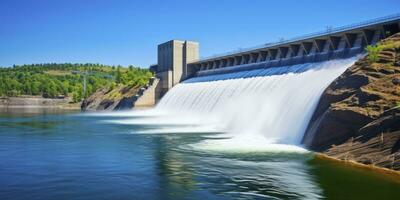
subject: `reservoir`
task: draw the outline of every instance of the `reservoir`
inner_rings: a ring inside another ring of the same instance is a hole
[[[314,158],[313,153],[296,149],[292,151],[255,151],[231,150],[219,151],[212,148],[199,148],[199,144],[209,141],[223,140],[218,133],[206,132],[172,131],[181,129],[175,125],[155,124],[111,123],[117,121],[146,119],[146,116],[134,116],[130,113],[106,114],[86,114],[52,110],[1,110],[0,120],[0,199],[38,199],[45,200],[56,199],[60,200],[67,199],[355,199],[399,199],[400,181],[373,171],[351,167],[343,164]],[[150,131],[161,127],[173,130],[155,133]]]

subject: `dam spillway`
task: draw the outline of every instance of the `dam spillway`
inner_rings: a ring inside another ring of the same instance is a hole
[[[290,144],[299,145],[306,128],[321,94],[328,85],[356,61],[360,56],[365,55],[365,47],[376,43],[400,30],[400,15],[398,14],[348,26],[331,29],[326,31],[247,49],[207,58],[199,59],[199,43],[190,41],[171,40],[158,46],[158,64],[151,67],[160,81],[155,90],[156,97],[160,99],[154,111],[164,113],[168,116],[157,117],[155,120],[167,125],[180,126],[172,130],[165,126],[159,130],[150,130],[154,132],[223,132],[228,134],[230,139],[239,140],[254,138],[258,141],[262,141],[259,145],[272,144]],[[239,142],[234,145],[239,146],[245,142]]]
[[[321,62],[254,70],[192,78],[177,85],[168,92],[157,105],[156,109],[184,118],[195,118],[198,124],[213,124],[216,132],[225,132],[232,138],[228,141],[255,138],[264,144],[288,144],[299,145],[321,94],[332,81],[341,74],[360,57],[355,57]]]
[[[395,14],[363,22],[336,28],[327,28],[327,30],[277,42],[264,44],[256,47],[246,48],[209,57],[200,58],[199,47],[199,43],[193,41],[173,40],[158,45],[158,56],[157,63],[149,67],[160,81],[155,93],[156,102],[169,90],[180,82],[193,77],[206,76],[258,69],[278,67],[331,60],[349,58],[365,52],[365,47],[369,45],[374,45],[381,40],[400,31],[400,14]]]

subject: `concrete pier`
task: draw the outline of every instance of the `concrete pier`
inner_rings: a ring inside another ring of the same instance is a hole
[[[172,87],[180,82],[191,74],[195,73],[193,68],[188,68],[188,64],[195,61],[199,59],[199,43],[191,41],[172,40],[159,45],[158,46],[158,64],[150,67],[156,73],[156,77],[160,79],[159,85],[157,89],[161,96],[167,92]]]

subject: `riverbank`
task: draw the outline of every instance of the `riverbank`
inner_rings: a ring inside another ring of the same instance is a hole
[[[340,159],[327,155],[323,153],[314,152],[315,156],[315,159],[318,159],[330,162],[335,163],[348,167],[352,167],[371,171],[372,172],[377,173],[386,177],[390,179],[400,183],[400,171],[390,169],[383,167],[373,165],[369,165],[358,162],[351,160],[346,160]]]
[[[56,108],[61,109],[76,110],[80,110],[80,102],[76,103],[72,103],[71,99],[69,98],[59,98],[55,99],[49,98],[45,98],[38,96],[22,96],[20,97],[1,97],[0,100],[0,107],[3,108]]]

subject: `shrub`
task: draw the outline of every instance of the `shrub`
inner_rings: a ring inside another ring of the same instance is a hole
[[[370,45],[369,44],[366,48],[366,50],[368,54],[368,59],[372,62],[378,62],[379,60],[379,56],[378,56],[381,51],[383,50],[383,46],[379,45],[374,46]]]

